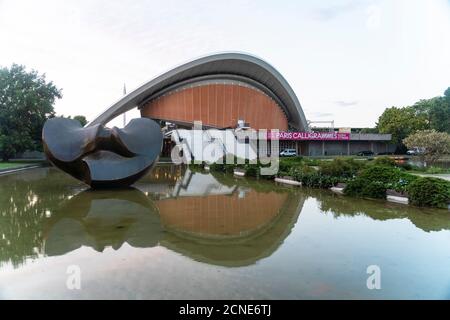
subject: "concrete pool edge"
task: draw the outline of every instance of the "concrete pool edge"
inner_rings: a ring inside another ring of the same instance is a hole
[[[41,163],[40,163],[28,165],[12,168],[2,169],[0,169],[0,176],[14,173],[26,170],[44,167],[47,165],[45,164],[47,163],[43,162]]]

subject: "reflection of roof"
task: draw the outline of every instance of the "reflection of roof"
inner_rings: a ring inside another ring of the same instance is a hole
[[[190,62],[177,67],[151,80],[118,101],[91,122],[88,126],[100,123],[105,124],[119,115],[138,106],[142,105],[147,99],[164,91],[173,90],[192,81],[196,81],[204,79],[227,79],[243,81],[252,85],[261,90],[272,98],[282,107],[288,118],[289,123],[295,128],[303,130],[307,130],[308,126],[301,106],[294,92],[288,83],[278,71],[269,64],[262,60],[250,55],[239,53],[221,53],[207,56]]]

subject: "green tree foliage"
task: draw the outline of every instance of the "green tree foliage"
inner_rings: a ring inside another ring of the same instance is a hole
[[[417,102],[412,106],[402,108],[392,107],[385,110],[378,120],[377,128],[380,133],[392,133],[392,142],[396,144],[399,151],[406,151],[403,143],[403,139],[419,130],[427,130],[427,129],[450,133],[450,87],[445,91],[443,96],[436,97],[429,99],[423,99]]]
[[[83,127],[88,123],[88,122],[85,116],[81,115],[77,115],[72,119],[79,121]]]
[[[76,120],[80,122],[80,124],[84,127],[88,122],[85,116],[81,115],[77,115],[72,118],[72,116],[70,115],[66,117],[67,116],[61,115],[57,117],[59,117],[63,118]]]
[[[415,147],[422,148],[424,151],[418,155],[422,161],[426,162],[427,164],[432,165],[440,158],[444,155],[450,153],[450,134],[443,132],[438,132],[435,130],[422,130],[412,134],[403,140],[404,144],[409,148],[413,148]]]
[[[413,107],[418,113],[424,115],[427,119],[429,124],[429,128],[437,131],[450,133],[450,97],[443,96],[419,101]],[[448,89],[446,92],[448,93]]]
[[[397,151],[406,151],[403,143],[403,139],[419,130],[425,130],[429,129],[444,132],[450,133],[450,86],[444,93],[444,95],[428,99],[423,99],[417,102],[412,106],[401,108],[395,107],[387,108],[378,119],[377,128],[380,133],[391,133],[393,136],[392,142],[396,144],[399,150]]]
[[[24,66],[14,64],[9,68],[0,68],[0,150],[3,160],[7,160],[16,154],[24,151],[28,149],[33,150],[41,149],[41,133],[43,125],[47,118],[54,116],[54,110],[53,105],[56,99],[62,97],[61,92],[52,82],[46,81],[45,75],[41,75],[36,71],[27,72]]]
[[[417,112],[416,108],[410,107],[400,108],[392,107],[385,110],[378,120],[377,127],[380,133],[388,133],[392,134],[392,143],[396,144],[400,148],[404,147],[402,141],[409,135],[419,130],[423,130],[428,128],[428,121],[426,116],[422,113]]]
[[[363,129],[359,130],[359,133],[364,134],[378,134],[379,132],[378,128],[374,127],[376,128],[361,128]]]

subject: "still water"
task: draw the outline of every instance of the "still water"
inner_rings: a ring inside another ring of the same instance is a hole
[[[361,200],[338,196],[325,191],[280,187],[270,182],[191,172],[181,167],[158,166],[151,174],[135,185],[133,189],[109,191],[90,191],[82,184],[53,168],[41,168],[0,177],[0,299],[25,298],[50,299],[54,298],[73,299],[113,298],[122,299],[338,299],[425,298],[450,299],[450,211],[420,209],[378,201]],[[381,271],[381,290],[367,289],[367,267],[377,265]],[[73,290],[69,277],[80,272],[80,290]]]

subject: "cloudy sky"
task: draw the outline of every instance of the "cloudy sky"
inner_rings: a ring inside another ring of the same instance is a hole
[[[362,0],[358,1],[242,0],[213,1],[93,0],[68,1],[50,0],[0,0],[0,65],[22,64],[46,74],[57,86],[63,89],[63,98],[56,103],[56,113],[67,115],[84,114],[90,120],[122,96],[124,82],[129,91],[175,66],[206,54],[227,51],[237,51],[251,53],[269,62],[283,74],[298,96],[308,120],[335,120],[337,126],[373,126],[384,108],[394,105],[401,106],[409,105],[420,99],[441,95],[450,84],[450,0]]]

